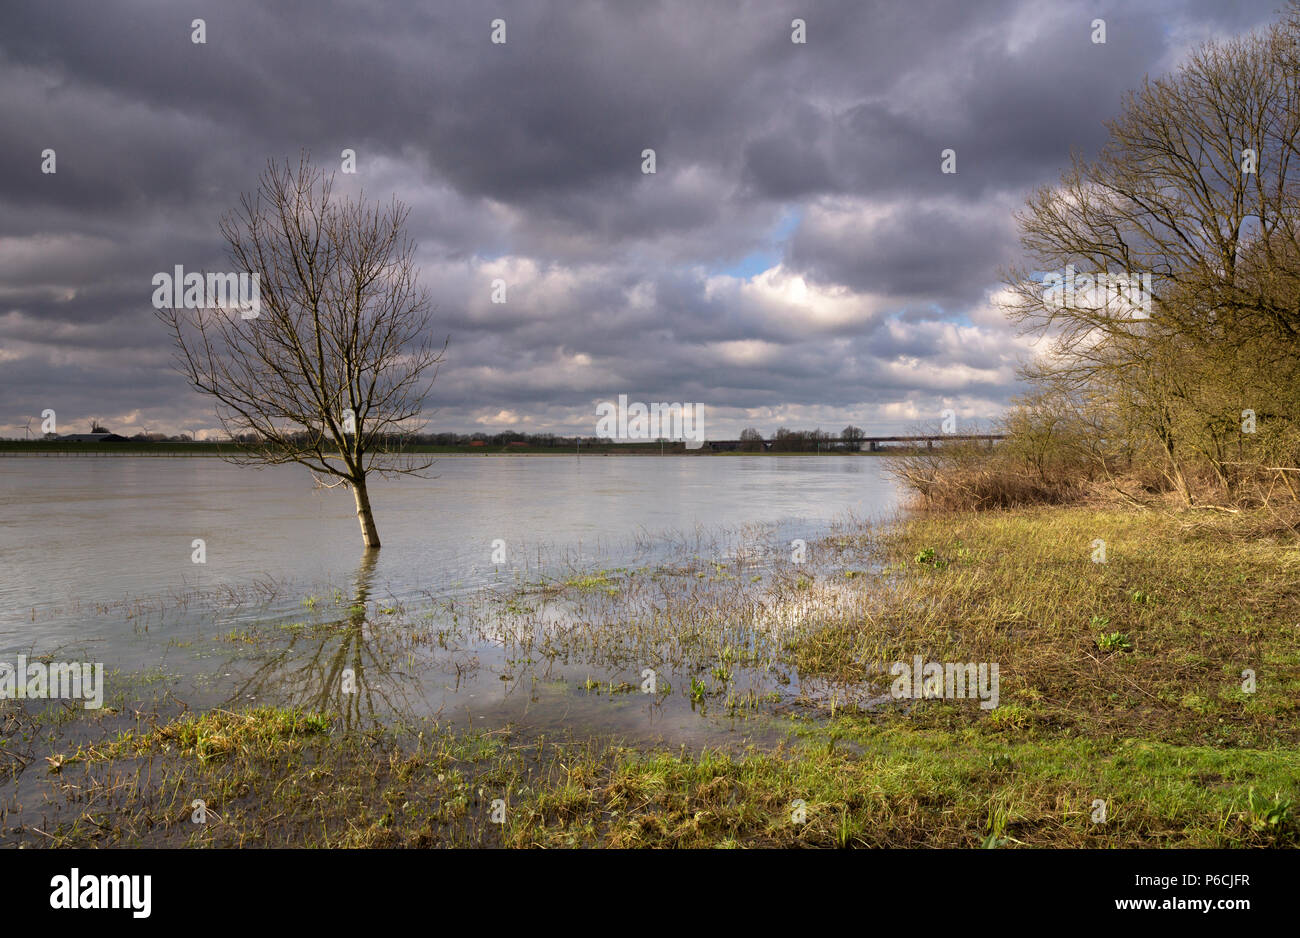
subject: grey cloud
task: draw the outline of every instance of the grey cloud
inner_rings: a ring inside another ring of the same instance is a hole
[[[13,3],[0,43],[0,427],[56,402],[61,414],[210,427],[209,409],[169,370],[167,344],[148,304],[150,276],[175,264],[218,269],[225,258],[215,225],[270,158],[294,157],[304,147],[328,167],[345,146],[357,149],[361,173],[339,186],[407,200],[440,330],[453,337],[447,365],[430,399],[435,427],[467,431],[502,409],[573,430],[593,399],[625,392],[673,400],[698,399],[742,421],[744,412],[841,414],[859,424],[961,395],[991,414],[1015,391],[1013,330],[985,324],[955,343],[942,330],[966,322],[1016,248],[1010,213],[1032,186],[1054,180],[1073,149],[1095,150],[1125,91],[1168,62],[1188,36],[1238,31],[1271,21],[1278,0],[1067,3],[816,0],[763,3],[495,3],[320,2],[235,0],[194,10],[158,0],[103,3]],[[864,313],[829,319],[720,275],[756,255],[829,295],[860,300]],[[507,307],[486,302],[493,264],[540,271],[511,283]],[[940,149],[958,150],[958,175],[938,173]],[[1092,17],[1108,19],[1106,46],[1086,40]],[[488,43],[489,20],[507,19],[508,45]],[[808,21],[808,45],[789,43],[792,18]],[[207,19],[207,45],[190,43],[190,19]],[[642,148],[657,150],[659,174],[640,174]],[[40,174],[39,152],[57,149],[58,174]],[[747,360],[734,343],[758,343],[764,354]]]

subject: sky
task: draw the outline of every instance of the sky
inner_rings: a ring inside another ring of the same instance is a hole
[[[1073,151],[1095,155],[1128,90],[1175,67],[1194,44],[1271,23],[1282,0],[1061,0],[907,0],[454,2],[293,0],[104,3],[7,0],[0,14],[0,436],[22,437],[27,419],[54,409],[60,432],[85,432],[93,415],[115,432],[216,432],[212,406],[174,371],[170,342],[151,307],[154,274],[168,270],[230,270],[217,225],[268,163],[308,152],[319,167],[340,171],[345,148],[356,152],[356,173],[336,177],[336,191],[405,203],[436,330],[451,343],[425,407],[426,431],[594,433],[601,400],[702,403],[708,438],[735,438],[743,427],[897,432],[936,425],[946,409],[971,429],[996,418],[1022,388],[1016,373],[1035,345],[1000,312],[1001,273],[1020,259],[1015,215],[1033,189],[1057,182]],[[941,172],[943,150],[956,151],[956,173]],[[506,281],[506,303],[491,302],[496,279]],[[505,20],[505,43],[492,43],[494,19]],[[644,149],[655,150],[656,173],[643,173]],[[792,20],[804,20],[805,43],[792,42]],[[1106,42],[1094,42],[1094,19],[1105,20]]]

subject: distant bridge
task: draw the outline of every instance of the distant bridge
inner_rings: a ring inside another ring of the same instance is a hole
[[[877,451],[882,443],[916,443],[925,442],[928,448],[932,448],[934,442],[967,441],[987,441],[991,446],[994,441],[1006,439],[1006,434],[941,434],[934,435],[894,436],[865,438],[859,441],[869,447],[869,451]]]

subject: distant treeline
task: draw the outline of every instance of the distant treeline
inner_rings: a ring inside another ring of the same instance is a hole
[[[560,451],[623,451],[672,452],[687,451],[682,440],[625,441],[588,436],[503,431],[496,433],[418,433],[385,435],[375,438],[381,449],[387,452],[474,449],[494,450],[525,449]],[[767,439],[755,428],[746,428],[737,439],[707,441],[696,451],[779,452],[858,451],[866,435],[859,427],[849,426],[837,435],[820,430],[796,430],[780,427]],[[158,449],[173,452],[192,452],[207,449],[237,449],[239,444],[258,444],[258,439],[250,434],[237,435],[233,439],[196,441],[191,434],[138,433],[115,441],[81,442],[50,437],[45,439],[0,441],[0,448],[12,450],[79,451],[94,448]],[[307,441],[306,434],[291,436],[290,440]]]
[[[657,450],[663,446],[681,449],[685,445],[679,440],[620,440],[586,436],[568,436],[551,433],[524,433],[512,431],[503,431],[496,433],[477,432],[473,433],[415,433],[382,437],[386,448],[394,450],[413,447],[524,447],[546,449],[577,449],[581,447],[610,447],[652,449]],[[849,426],[837,435],[820,430],[793,430],[782,427],[777,429],[767,441],[757,429],[748,428],[741,432],[739,439],[707,441],[702,448],[792,452],[837,449],[858,449],[866,435],[859,427]],[[253,439],[236,437],[245,442],[257,442]]]

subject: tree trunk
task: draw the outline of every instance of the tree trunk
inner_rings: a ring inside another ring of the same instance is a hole
[[[1161,432],[1160,437],[1171,467],[1171,480],[1175,485],[1185,505],[1190,507],[1193,503],[1192,494],[1187,480],[1182,470],[1175,454],[1174,442],[1167,432]]]
[[[361,528],[364,543],[367,550],[372,550],[380,547],[380,543],[372,512],[364,477],[357,481],[353,481],[352,488],[357,508],[357,515]]]

